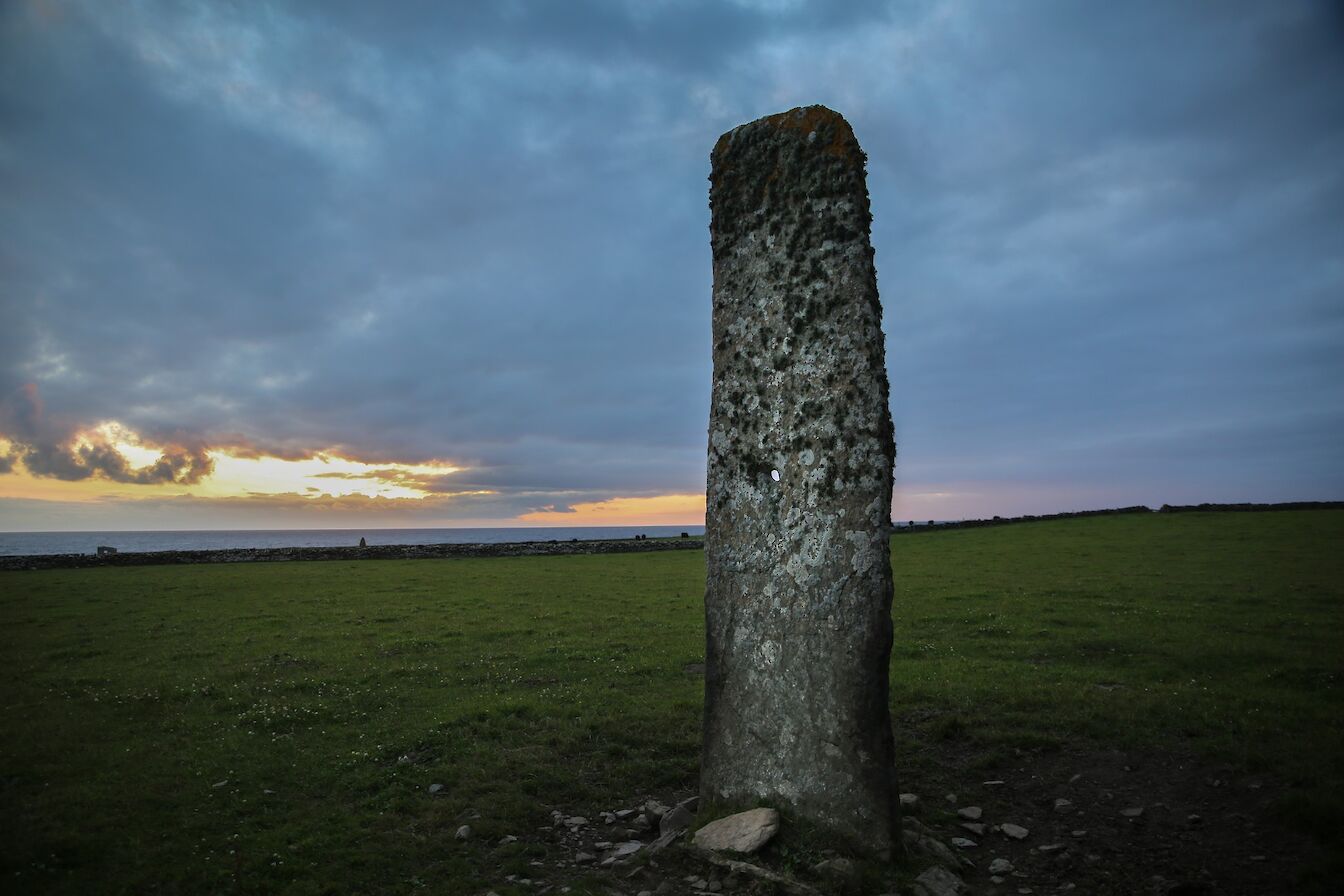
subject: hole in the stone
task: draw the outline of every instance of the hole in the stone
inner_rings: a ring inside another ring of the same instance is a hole
[[[780,481],[780,471],[777,469],[771,469],[771,479],[777,482]]]

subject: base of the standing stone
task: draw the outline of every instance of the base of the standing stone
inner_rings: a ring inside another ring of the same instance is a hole
[[[786,807],[778,809],[778,828],[768,843],[750,859],[765,867],[780,871],[787,870],[806,884],[819,887],[823,892],[848,893],[847,885],[854,884],[860,888],[855,892],[883,892],[876,885],[891,878],[905,863],[907,855],[903,842],[898,837],[890,849],[856,851],[853,835],[827,827]],[[718,820],[757,808],[762,805],[733,802],[706,802],[703,797],[687,843],[692,843],[694,833]]]

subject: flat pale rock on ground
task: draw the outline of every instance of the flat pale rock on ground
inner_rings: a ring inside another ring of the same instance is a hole
[[[693,840],[694,846],[713,851],[731,851],[741,853],[750,853],[759,849],[773,837],[779,826],[779,814],[776,809],[761,807],[719,819],[706,825],[695,833]]]

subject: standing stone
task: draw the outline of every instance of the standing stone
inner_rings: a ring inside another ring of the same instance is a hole
[[[738,127],[720,138],[712,153],[713,379],[708,455],[706,550],[706,687],[701,795],[709,806],[771,805],[786,808],[876,856],[890,853],[896,834],[898,809],[888,697],[892,587],[888,544],[894,453],[880,308],[871,246],[864,155],[844,117],[819,105],[778,114]]]

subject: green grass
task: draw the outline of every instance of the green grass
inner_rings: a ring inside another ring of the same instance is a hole
[[[118,568],[0,574],[0,667],[6,723],[0,731],[0,887],[39,892],[266,892],[305,893],[480,892],[546,855],[534,833],[554,807],[589,813],[695,788],[702,682],[683,668],[703,656],[701,552],[632,555]],[[997,752],[1085,743],[1186,750],[1273,774],[1286,783],[1284,810],[1319,834],[1343,828],[1344,738],[1340,685],[1344,639],[1344,511],[1106,517],[905,535],[892,539],[896,581],[892,695],[904,780],[916,781],[928,762],[914,747],[934,739],[956,741],[989,766]],[[479,836],[464,846],[452,834],[468,818]],[[525,838],[508,848],[490,847],[506,832]]]

